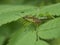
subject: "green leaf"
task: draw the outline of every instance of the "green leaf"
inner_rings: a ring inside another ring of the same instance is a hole
[[[0,45],[4,45],[3,44],[6,38],[5,36],[0,35]]]
[[[7,44],[10,45],[34,45],[36,38],[35,33],[31,31],[21,33],[23,32],[19,31],[17,33],[13,35],[9,43]],[[24,30],[25,30],[25,29],[24,28]]]
[[[51,45],[60,45],[60,38],[57,38],[51,42]]]
[[[10,34],[11,34],[10,29],[7,23],[6,25],[2,25],[0,28],[0,45],[3,45],[4,44],[6,39],[9,38]]]
[[[28,6],[27,4],[27,6],[25,5],[21,6],[23,5],[0,5],[0,27],[2,25],[10,22],[15,21],[18,19],[27,15],[35,15],[36,13],[37,8],[32,6]]]
[[[10,38],[11,35],[17,31],[17,30],[22,28],[23,24],[23,23],[18,21],[14,21],[14,22],[9,23],[1,26],[0,29],[0,45],[6,44],[5,43],[6,39]]]
[[[35,32],[30,31],[26,32],[23,32],[22,34],[21,29],[20,31],[14,34],[7,45],[49,45],[49,44],[41,40],[40,39],[37,43],[36,41],[36,37]]]
[[[36,45],[49,45],[47,42],[40,40],[36,42]]]
[[[40,16],[42,13],[43,16],[50,15],[55,15],[59,16],[60,14],[60,3],[56,3],[58,4],[48,5],[50,6],[44,6],[44,7],[40,9],[38,13],[40,13]]]
[[[40,26],[39,27],[37,30],[38,30],[38,35],[42,38],[47,39],[51,39],[59,37],[60,31],[60,18],[56,18],[56,19],[51,20]]]
[[[35,29],[31,23],[30,24],[24,25],[23,28],[21,28],[14,33],[13,34],[11,37],[10,41],[9,41],[8,45],[21,45],[19,44],[24,45],[28,44],[27,43],[27,41],[29,45],[31,43],[32,44],[33,42],[33,45],[36,40],[36,37],[34,29]],[[29,42],[29,40],[30,40],[30,41]],[[26,44],[25,43],[26,41]]]
[[[41,45],[40,44],[45,45],[43,44],[48,45],[49,45],[49,44],[41,40],[40,39],[37,43],[36,38],[36,32],[34,31],[35,27],[34,29],[33,25],[29,24],[30,25],[27,25],[13,34],[11,37],[11,38],[8,44],[6,45],[39,45],[37,44]],[[40,42],[41,43],[39,43],[39,42]]]
[[[9,25],[7,24],[0,27],[0,35],[2,35],[7,37],[11,34]]]

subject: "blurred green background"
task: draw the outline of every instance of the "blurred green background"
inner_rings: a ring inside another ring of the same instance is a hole
[[[41,6],[48,5],[58,3],[60,2],[60,0],[0,0],[0,4],[10,4],[14,5],[12,4],[17,5],[21,5],[19,4],[26,5],[24,4],[28,5],[39,6]]]

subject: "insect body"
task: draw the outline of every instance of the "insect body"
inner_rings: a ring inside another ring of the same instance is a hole
[[[36,16],[27,16],[23,17],[23,18],[30,22],[32,22],[36,24],[40,24],[45,22],[51,19],[53,19],[53,17],[51,16],[43,16],[39,18],[41,19],[34,17]]]
[[[26,16],[23,18],[31,22],[38,24],[42,21],[41,20],[33,16]]]

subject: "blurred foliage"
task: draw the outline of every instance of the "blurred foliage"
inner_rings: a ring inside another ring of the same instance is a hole
[[[0,0],[0,45],[51,45],[49,44],[54,45],[60,45],[60,34],[59,36],[60,32],[60,18],[57,17],[60,17],[60,2],[59,4],[60,1],[60,0]],[[50,6],[45,6],[45,5],[49,5]],[[4,5],[7,4],[9,5]],[[55,5],[50,5],[53,4]],[[34,6],[29,6],[32,5]],[[43,8],[41,7],[44,6]],[[56,4],[57,2],[58,4]],[[36,7],[37,6],[39,7]]]
[[[40,6],[43,5],[41,6],[45,5],[58,3],[60,2],[60,0],[0,0],[0,4],[25,4],[23,5],[27,4],[32,5]]]

